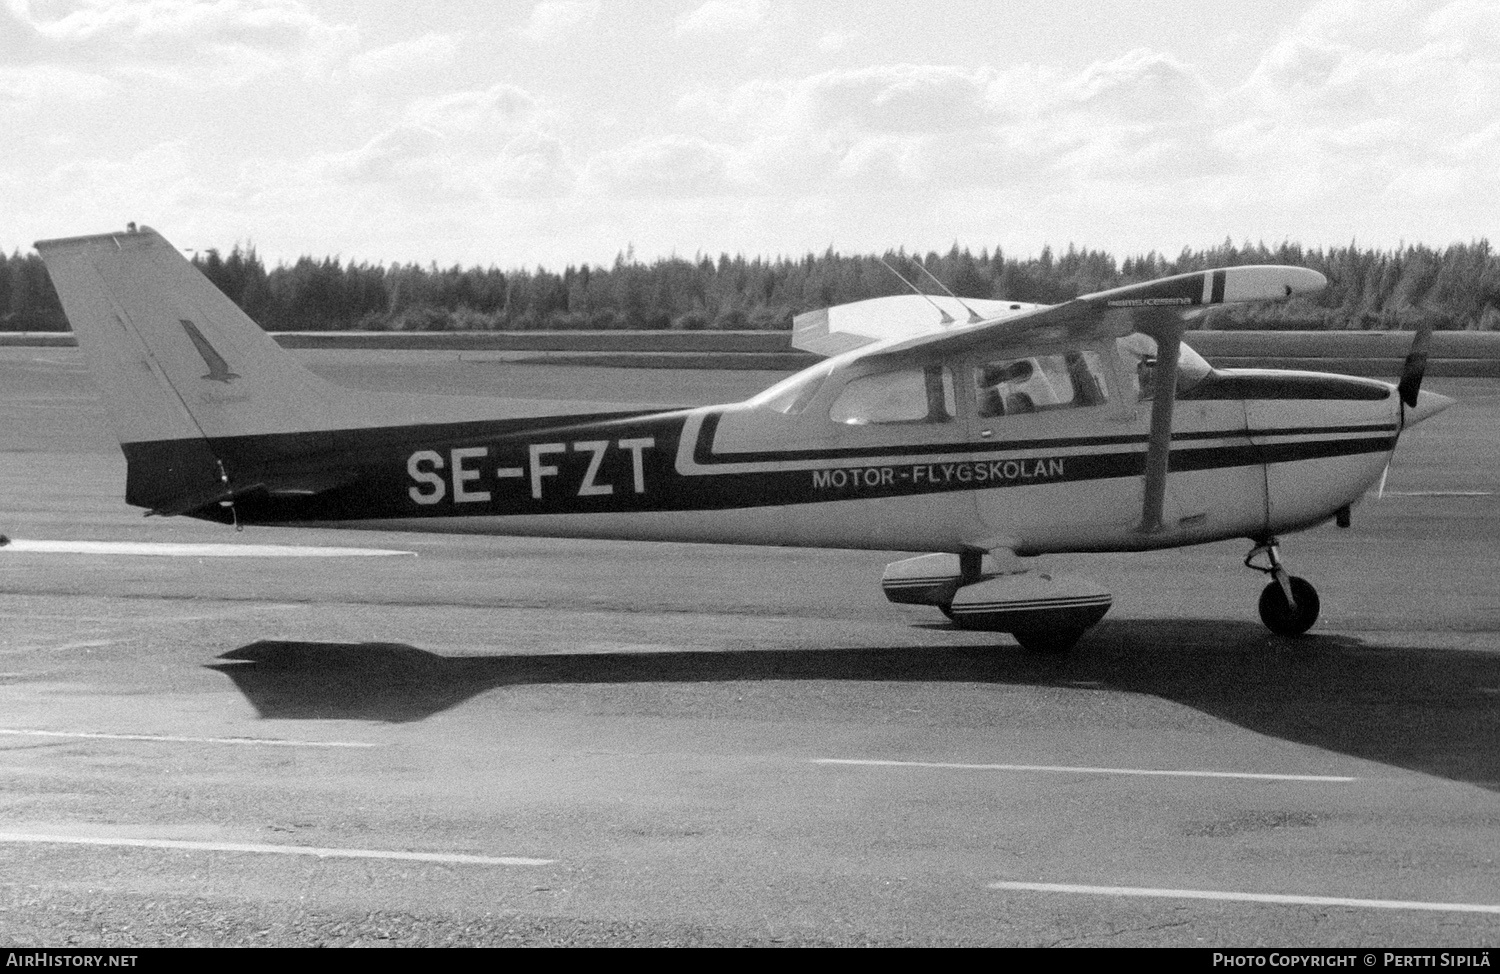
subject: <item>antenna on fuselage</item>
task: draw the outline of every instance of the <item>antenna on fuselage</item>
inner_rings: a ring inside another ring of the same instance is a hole
[[[883,258],[876,258],[894,275],[916,294],[925,300],[940,312],[942,325],[953,324],[956,320],[944,309],[902,275],[890,264]]]
[[[908,258],[931,280],[947,294],[955,300],[969,313],[969,324],[977,323],[985,319],[947,287],[927,269],[923,263],[913,258]]]

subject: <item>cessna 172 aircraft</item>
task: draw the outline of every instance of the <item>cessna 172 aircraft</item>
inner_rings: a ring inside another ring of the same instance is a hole
[[[1448,398],[1421,390],[1426,336],[1418,336],[1399,384],[1309,372],[1214,369],[1181,340],[1191,318],[1212,305],[1316,293],[1327,281],[1308,268],[1256,266],[1200,271],[1110,290],[1051,306],[917,294],[867,300],[797,316],[793,345],[830,357],[742,403],[662,411],[520,400],[388,395],[338,388],[306,371],[155,231],[129,231],[36,243],[103,394],[127,459],[126,501],[156,515],[184,515],[227,523],[850,548],[927,552],[887,566],[882,587],[892,602],[934,605],[963,627],[1010,633],[1029,649],[1065,650],[1108,611],[1112,596],[1087,579],[1030,568],[1024,557],[1051,553],[1147,550],[1244,537],[1254,546],[1245,563],[1272,576],[1258,604],[1264,624],[1282,635],[1306,632],[1320,611],[1315,588],[1285,571],[1276,537],[1338,518],[1383,475],[1402,429],[1451,405]]]

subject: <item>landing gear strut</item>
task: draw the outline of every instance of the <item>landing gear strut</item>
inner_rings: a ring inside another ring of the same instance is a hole
[[[1272,579],[1259,598],[1259,611],[1262,621],[1272,632],[1286,636],[1303,635],[1316,622],[1320,608],[1319,598],[1315,588],[1303,578],[1290,576],[1280,560],[1278,541],[1273,537],[1257,545],[1245,558],[1245,566],[1268,574]],[[1256,558],[1264,556],[1265,564],[1257,563]]]

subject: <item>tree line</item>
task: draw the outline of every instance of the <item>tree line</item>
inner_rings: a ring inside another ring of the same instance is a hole
[[[863,255],[809,254],[799,258],[669,257],[645,263],[626,250],[610,266],[570,265],[561,271],[373,264],[306,257],[268,269],[253,246],[236,245],[226,256],[213,249],[193,256],[194,264],[253,319],[271,331],[342,330],[789,329],[792,317],[802,311],[908,291],[890,267],[918,285],[931,285],[912,263],[917,261],[958,296],[1047,303],[1161,276],[1232,265],[1273,263],[1306,266],[1327,275],[1330,286],[1318,296],[1282,303],[1220,307],[1205,316],[1204,328],[1409,329],[1429,323],[1440,329],[1500,330],[1500,259],[1485,240],[1438,249],[1418,244],[1385,251],[1356,247],[1312,249],[1299,246],[1226,242],[1169,258],[1157,252],[1118,260],[1107,252],[1070,246],[1061,254],[1046,246],[1038,256],[1014,257],[1000,250],[951,248],[947,253]],[[0,330],[67,330],[60,305],[38,254],[0,254]]]

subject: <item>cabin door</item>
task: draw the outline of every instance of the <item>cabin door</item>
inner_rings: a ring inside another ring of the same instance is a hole
[[[1143,381],[1137,361],[1111,343],[1055,353],[975,362],[970,370],[973,399],[970,421],[971,443],[995,445],[975,456],[992,458],[985,472],[989,482],[974,494],[978,516],[997,541],[1012,536],[1022,550],[1136,549],[1206,540],[1264,523],[1265,484],[1262,470],[1253,461],[1243,404],[1238,399],[1181,398],[1174,410],[1172,455],[1161,530],[1143,536],[1144,472],[1151,413],[1149,376]]]

